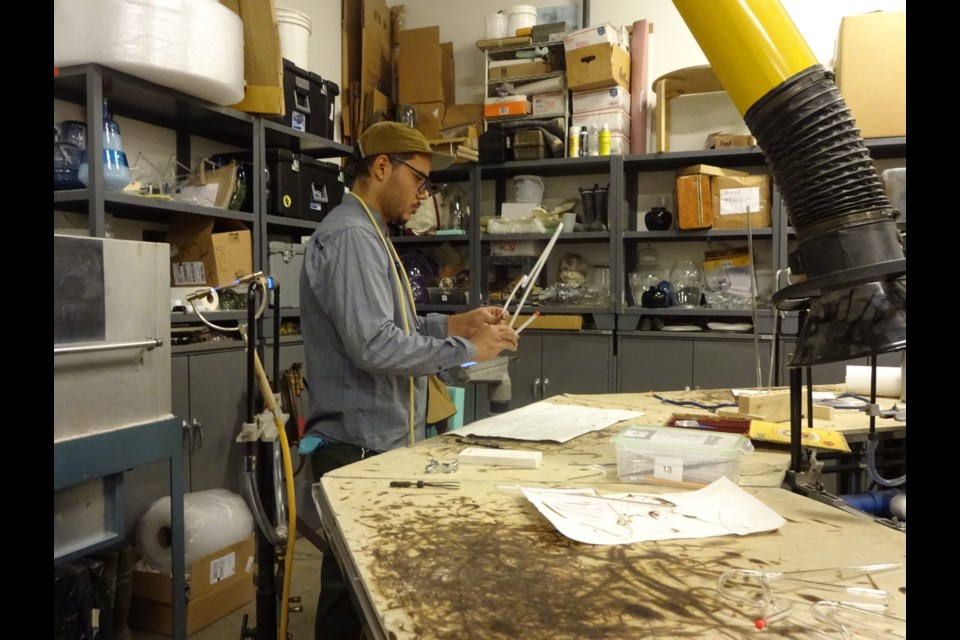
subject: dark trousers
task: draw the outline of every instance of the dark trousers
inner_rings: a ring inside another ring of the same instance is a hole
[[[330,544],[322,557],[320,588],[315,621],[315,640],[356,640],[361,637],[361,626],[360,617],[351,600],[347,586],[347,581],[342,572]],[[331,470],[362,460],[364,456],[363,450],[358,446],[342,444],[328,444],[315,451],[312,456],[312,468],[315,481]],[[374,452],[366,451],[366,456],[374,455]]]

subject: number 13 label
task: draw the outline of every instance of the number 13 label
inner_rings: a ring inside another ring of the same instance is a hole
[[[654,478],[675,481],[683,481],[683,458],[660,457],[656,457],[654,463]]]

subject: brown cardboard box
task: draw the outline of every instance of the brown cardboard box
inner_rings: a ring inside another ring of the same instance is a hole
[[[244,37],[244,78],[245,92],[244,99],[231,107],[241,111],[269,115],[285,115],[285,101],[283,89],[283,75],[282,60],[274,0],[220,0],[222,4],[237,13],[242,18]]]
[[[254,535],[200,559],[187,568],[189,578],[186,611],[186,635],[190,636],[251,601],[254,593],[253,579],[248,567],[252,566],[254,551]],[[132,576],[132,597],[128,621],[131,627],[172,636],[172,578],[167,574],[134,570]]]
[[[445,114],[445,106],[443,102],[429,102],[427,103],[417,103],[412,105],[416,113],[416,124],[415,128],[421,132],[429,139],[440,137],[440,131],[443,127],[443,121]]]
[[[836,68],[837,85],[849,107],[863,138],[906,136],[906,12],[876,12],[843,17],[837,45]]]
[[[495,67],[491,66],[488,70],[488,81],[502,80],[540,75],[550,73],[550,67],[545,60],[537,60]]]
[[[171,286],[202,286],[219,287],[231,285],[239,277],[253,272],[251,231],[240,221],[186,213],[175,213],[171,217],[166,239],[171,247]]]
[[[398,102],[406,104],[432,102],[455,103],[455,85],[452,43],[439,43],[439,26],[433,26],[417,29],[404,30],[399,33],[399,89]]]
[[[713,228],[747,228],[747,208],[750,208],[750,226],[754,228],[771,227],[771,184],[769,175],[749,175],[741,177],[720,176],[711,178],[711,191],[713,218]]]
[[[713,224],[710,178],[708,174],[698,173],[691,175],[681,175],[677,177],[675,200],[677,204],[677,218],[678,228],[682,230],[690,230],[710,228]]]
[[[581,330],[583,326],[583,317],[579,315],[539,315],[527,327],[528,329],[547,330]],[[531,317],[528,315],[522,315],[517,317],[516,322],[516,326],[521,326]]]
[[[580,91],[591,89],[598,89],[619,85],[629,92],[630,84],[630,54],[619,46],[611,44],[598,44],[565,52],[567,85],[569,89]]]
[[[699,164],[677,169],[676,176],[703,174],[710,176],[735,176],[742,177],[750,174],[743,171],[719,167],[703,164]]]
[[[468,104],[450,104],[446,105],[442,129],[448,129],[463,125],[473,125],[478,131],[483,129],[484,105],[478,103]]]
[[[757,142],[754,136],[747,134],[733,134],[716,133],[708,135],[706,148],[711,149],[738,148],[756,146]]]

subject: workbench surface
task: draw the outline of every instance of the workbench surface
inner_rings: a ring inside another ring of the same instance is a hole
[[[314,486],[314,496],[330,541],[348,576],[371,638],[512,638],[671,638],[724,639],[754,636],[756,610],[719,597],[716,587],[721,572],[733,568],[790,571],[897,562],[903,567],[848,583],[890,592],[890,613],[906,619],[906,536],[890,527],[779,488],[790,459],[786,448],[761,446],[746,460],[740,485],[787,520],[777,531],[759,534],[606,546],[583,544],[566,538],[516,489],[517,485],[547,487],[591,487],[603,494],[632,491],[667,494],[681,489],[655,485],[622,484],[617,478],[616,454],[610,438],[627,424],[661,424],[673,413],[693,412],[654,400],[649,393],[555,397],[553,402],[644,410],[644,416],[561,443],[506,441],[505,447],[543,451],[541,469],[510,469],[465,464],[453,474],[424,473],[430,459],[451,463],[464,447],[455,431],[330,472]],[[813,622],[808,603],[838,596],[813,590],[794,606],[794,615],[769,627],[763,634],[773,638],[812,637],[802,622]],[[390,480],[457,481],[459,489],[389,488]],[[659,394],[706,401],[711,391]]]

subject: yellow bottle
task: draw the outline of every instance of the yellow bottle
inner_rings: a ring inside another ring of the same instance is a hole
[[[609,156],[611,147],[611,134],[607,123],[604,123],[602,128],[598,135],[599,145],[599,156]]]

